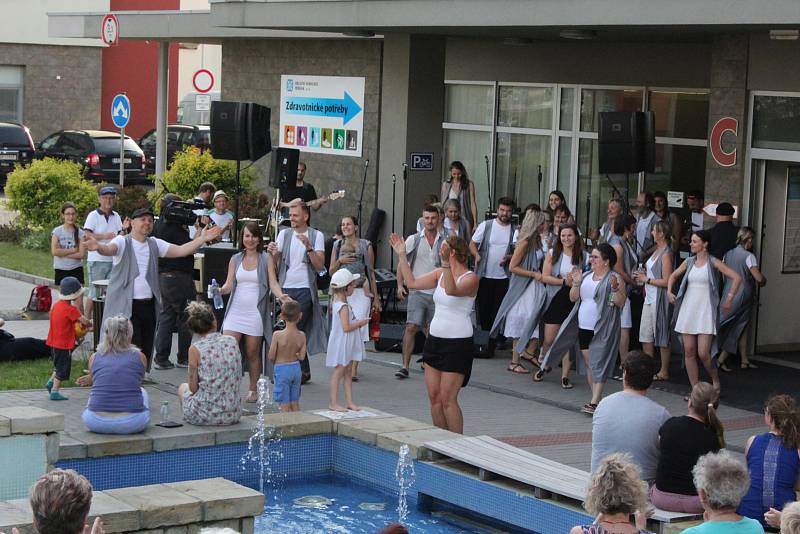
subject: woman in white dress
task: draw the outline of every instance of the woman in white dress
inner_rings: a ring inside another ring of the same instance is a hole
[[[674,330],[681,335],[684,348],[686,370],[692,387],[699,381],[698,356],[711,378],[714,387],[719,393],[720,387],[718,372],[711,358],[715,353],[714,340],[718,330],[720,311],[727,314],[741,283],[741,276],[721,261],[708,253],[707,248],[711,238],[710,231],[700,230],[691,235],[690,250],[693,255],[684,262],[670,275],[667,287],[668,299],[675,305],[674,318]],[[732,281],[729,292],[720,299],[719,294],[718,272]],[[672,290],[677,280],[684,275],[677,296]]]
[[[231,294],[225,314],[223,325],[223,334],[234,337],[238,342],[244,337],[245,351],[247,357],[249,380],[249,392],[245,402],[257,402],[257,382],[262,372],[260,352],[263,337],[267,327],[269,292],[267,277],[267,255],[263,250],[263,233],[256,222],[248,222],[242,230],[240,241],[242,250],[230,259],[226,282],[220,289],[220,294]]]
[[[466,264],[469,254],[467,243],[461,238],[450,235],[440,247],[441,266],[415,279],[407,260],[405,241],[401,236],[393,233],[390,238],[390,243],[398,258],[398,268],[407,286],[414,289],[436,289],[433,296],[435,310],[423,352],[423,359],[426,387],[428,393],[433,424],[438,427],[458,433],[463,433],[463,416],[458,403],[459,390],[466,385],[471,375],[473,343],[473,329],[471,317],[479,282],[478,276],[467,268]]]

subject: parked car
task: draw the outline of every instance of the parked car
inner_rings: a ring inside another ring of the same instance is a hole
[[[210,148],[210,127],[201,125],[168,124],[167,149],[167,165],[170,165],[176,152],[184,149],[188,146],[197,147],[201,152]],[[155,173],[156,148],[156,130],[154,129],[149,131],[139,140],[139,144],[144,152],[146,159],[146,171],[149,175]]]
[[[14,122],[0,122],[0,189],[4,188],[8,174],[14,170],[15,164],[29,164],[34,156],[35,150],[33,141],[28,128],[21,124]]]
[[[47,137],[40,143],[36,152],[36,158],[51,157],[73,161],[84,165],[86,169],[86,177],[96,181],[119,182],[120,155],[120,135],[116,132],[92,130],[62,130]],[[126,136],[124,142],[124,162],[125,184],[137,184],[148,183],[145,167],[145,157],[143,152],[133,139]]]

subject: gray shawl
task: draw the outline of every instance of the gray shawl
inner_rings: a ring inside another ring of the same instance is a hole
[[[488,259],[488,256],[491,234],[495,219],[486,220],[484,234],[478,248],[480,257],[480,260],[476,267],[475,273],[479,278],[483,278],[486,272],[486,263]],[[511,253],[513,249],[514,226],[510,224],[509,238],[506,251],[506,255]],[[509,274],[508,261],[504,267],[507,277]]]
[[[134,281],[140,274],[133,247],[131,235],[126,235],[125,240],[125,247],[119,263],[113,266],[109,280],[103,313],[103,319],[121,314],[127,317],[131,317],[132,311],[133,291]],[[159,250],[154,237],[148,237],[146,241],[150,251],[148,267],[145,277],[153,293],[157,308],[161,299],[158,269]],[[101,338],[103,330],[101,325],[95,325],[95,328],[101,328]]]
[[[532,283],[536,288],[534,295],[534,314],[530,317],[520,338],[525,345],[533,337],[533,333],[537,326],[541,315],[547,307],[549,300],[547,290],[541,282],[535,282],[532,277],[512,274],[507,292],[500,306],[490,331],[490,335],[497,335],[506,316],[513,306],[526,291]],[[544,253],[538,246],[534,246],[524,257],[520,265],[524,270],[539,272]]]
[[[716,326],[716,331],[719,332],[719,318],[720,296],[718,272],[714,266],[719,260],[709,254],[708,260],[709,286],[709,297],[711,301],[713,317],[713,321]],[[688,285],[689,274],[694,267],[696,256],[691,256],[686,260],[687,268],[680,285],[678,292],[671,322],[671,330],[674,330]],[[716,335],[714,337],[711,349],[711,355],[714,356],[718,351]],[[680,352],[683,352],[682,335],[677,335]]]
[[[272,308],[270,298],[271,294],[269,289],[267,267],[268,256],[265,252],[261,252],[257,258],[257,265],[256,269],[259,287],[259,291],[257,305],[257,309],[262,318],[264,337],[269,345],[271,341],[272,335]],[[224,318],[226,318],[236,294],[237,287],[236,274],[244,259],[244,250],[232,256],[234,263],[233,267],[234,271],[233,285],[228,302],[227,306],[224,313]]]
[[[661,220],[660,216],[656,212],[652,211],[652,216],[649,223],[648,222],[647,232],[643,243],[639,244],[637,238],[637,246],[639,246],[638,257],[643,261],[651,252],[655,244],[654,240],[652,236],[652,231],[655,224]]]
[[[656,290],[656,301],[655,305],[656,315],[654,341],[655,347],[670,347],[671,330],[670,326],[671,320],[671,305],[667,296],[665,287],[650,286],[646,286],[646,291]],[[659,255],[652,268],[653,274],[655,278],[662,278],[663,274],[663,259],[665,255],[672,254],[670,247],[665,247],[665,250]]]
[[[600,314],[595,327],[595,334],[590,344],[589,349],[590,370],[594,382],[604,382],[612,375],[614,368],[619,347],[621,309],[617,305],[608,306],[608,295],[611,290],[610,283],[610,276],[616,276],[610,270],[599,283],[595,291],[594,299],[597,304]],[[542,368],[549,368],[576,345],[578,337],[578,312],[581,302],[580,297],[575,303],[568,317],[561,326],[553,343],[541,364]],[[587,370],[582,357],[577,357],[577,368],[580,374],[586,374]],[[590,271],[583,275],[583,280],[594,274]]]
[[[308,353],[312,355],[327,351],[328,332],[326,321],[319,302],[317,286],[317,274],[306,254],[304,260],[307,268],[309,289],[312,297],[312,315],[307,338]],[[293,231],[291,229],[284,234],[282,246],[282,259],[279,269],[278,280],[282,288],[285,281],[289,265]],[[308,227],[308,237],[311,243],[315,243],[318,230]]]
[[[736,353],[738,349],[738,339],[750,321],[752,308],[754,304],[756,288],[755,280],[746,264],[746,260],[752,254],[740,245],[725,254],[724,263],[730,267],[740,275],[742,279],[739,289],[733,299],[729,312],[725,314],[720,311],[720,321],[717,339],[719,348],[730,354]],[[722,295],[726,296],[731,291],[732,281],[726,278]]]

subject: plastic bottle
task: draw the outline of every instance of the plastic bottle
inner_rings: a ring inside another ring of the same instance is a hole
[[[160,423],[167,423],[170,419],[170,410],[168,401],[163,401],[160,410]]]
[[[211,289],[213,305],[215,309],[222,309],[224,305],[223,304],[223,300],[221,295],[219,286],[215,278],[212,278]]]

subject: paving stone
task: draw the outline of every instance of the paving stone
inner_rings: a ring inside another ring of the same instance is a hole
[[[162,484],[110,490],[105,493],[141,511],[141,528],[148,529],[198,522],[202,520],[202,503],[195,498]]]
[[[212,478],[202,480],[186,481],[164,484],[166,486],[196,498],[203,502],[203,521],[212,521],[260,515],[263,510],[264,502],[264,494],[223,478]]]
[[[67,433],[63,432],[59,434],[60,438],[59,449],[59,459],[61,460],[87,458],[87,447],[86,443],[77,440]]]
[[[237,518],[232,520],[228,520],[208,522],[199,523],[187,525],[187,534],[198,534],[202,528],[229,528],[239,532],[240,522]]]
[[[427,458],[430,452],[423,445],[428,442],[459,438],[463,435],[435,427],[418,430],[385,433],[378,435],[376,443],[377,447],[395,452],[399,452],[401,445],[408,443],[411,455],[415,458]]]
[[[87,523],[92,526],[95,517],[101,517],[105,533],[133,531],[139,530],[141,525],[140,520],[140,513],[138,509],[110,495],[107,492],[99,491],[93,493],[91,506]]]
[[[0,407],[0,417],[4,417],[11,420],[11,434],[40,434],[64,430],[64,414],[54,412],[33,406]]]
[[[239,532],[242,534],[254,534],[254,527],[255,517],[250,517],[248,518],[242,518],[240,522],[240,528]]]
[[[274,426],[276,430],[282,438],[300,437],[310,435],[331,433],[333,428],[331,419],[307,412],[278,412],[280,413],[269,414],[264,417],[265,424]]]
[[[188,425],[182,427],[174,428],[166,428],[154,426],[148,428],[144,434],[152,439],[152,447],[154,451],[163,451],[196,447],[214,446],[216,439],[215,435],[217,427],[200,427]]]
[[[10,533],[12,528],[16,528],[20,529],[21,534],[34,533],[32,526],[33,518],[29,503],[27,499],[18,499],[9,501],[0,501],[0,532]]]
[[[0,416],[0,437],[11,436],[11,421],[8,417]]]
[[[368,418],[340,421],[337,426],[337,432],[339,436],[349,437],[374,445],[377,443],[377,435],[392,432],[397,432],[435,428],[430,424],[417,421],[403,417],[389,417],[387,418]]]
[[[86,431],[71,433],[71,437],[79,442],[86,444],[87,448],[87,457],[96,457],[120,455],[145,453],[153,451],[153,440],[148,436],[143,434],[123,435],[110,435],[98,434]]]

